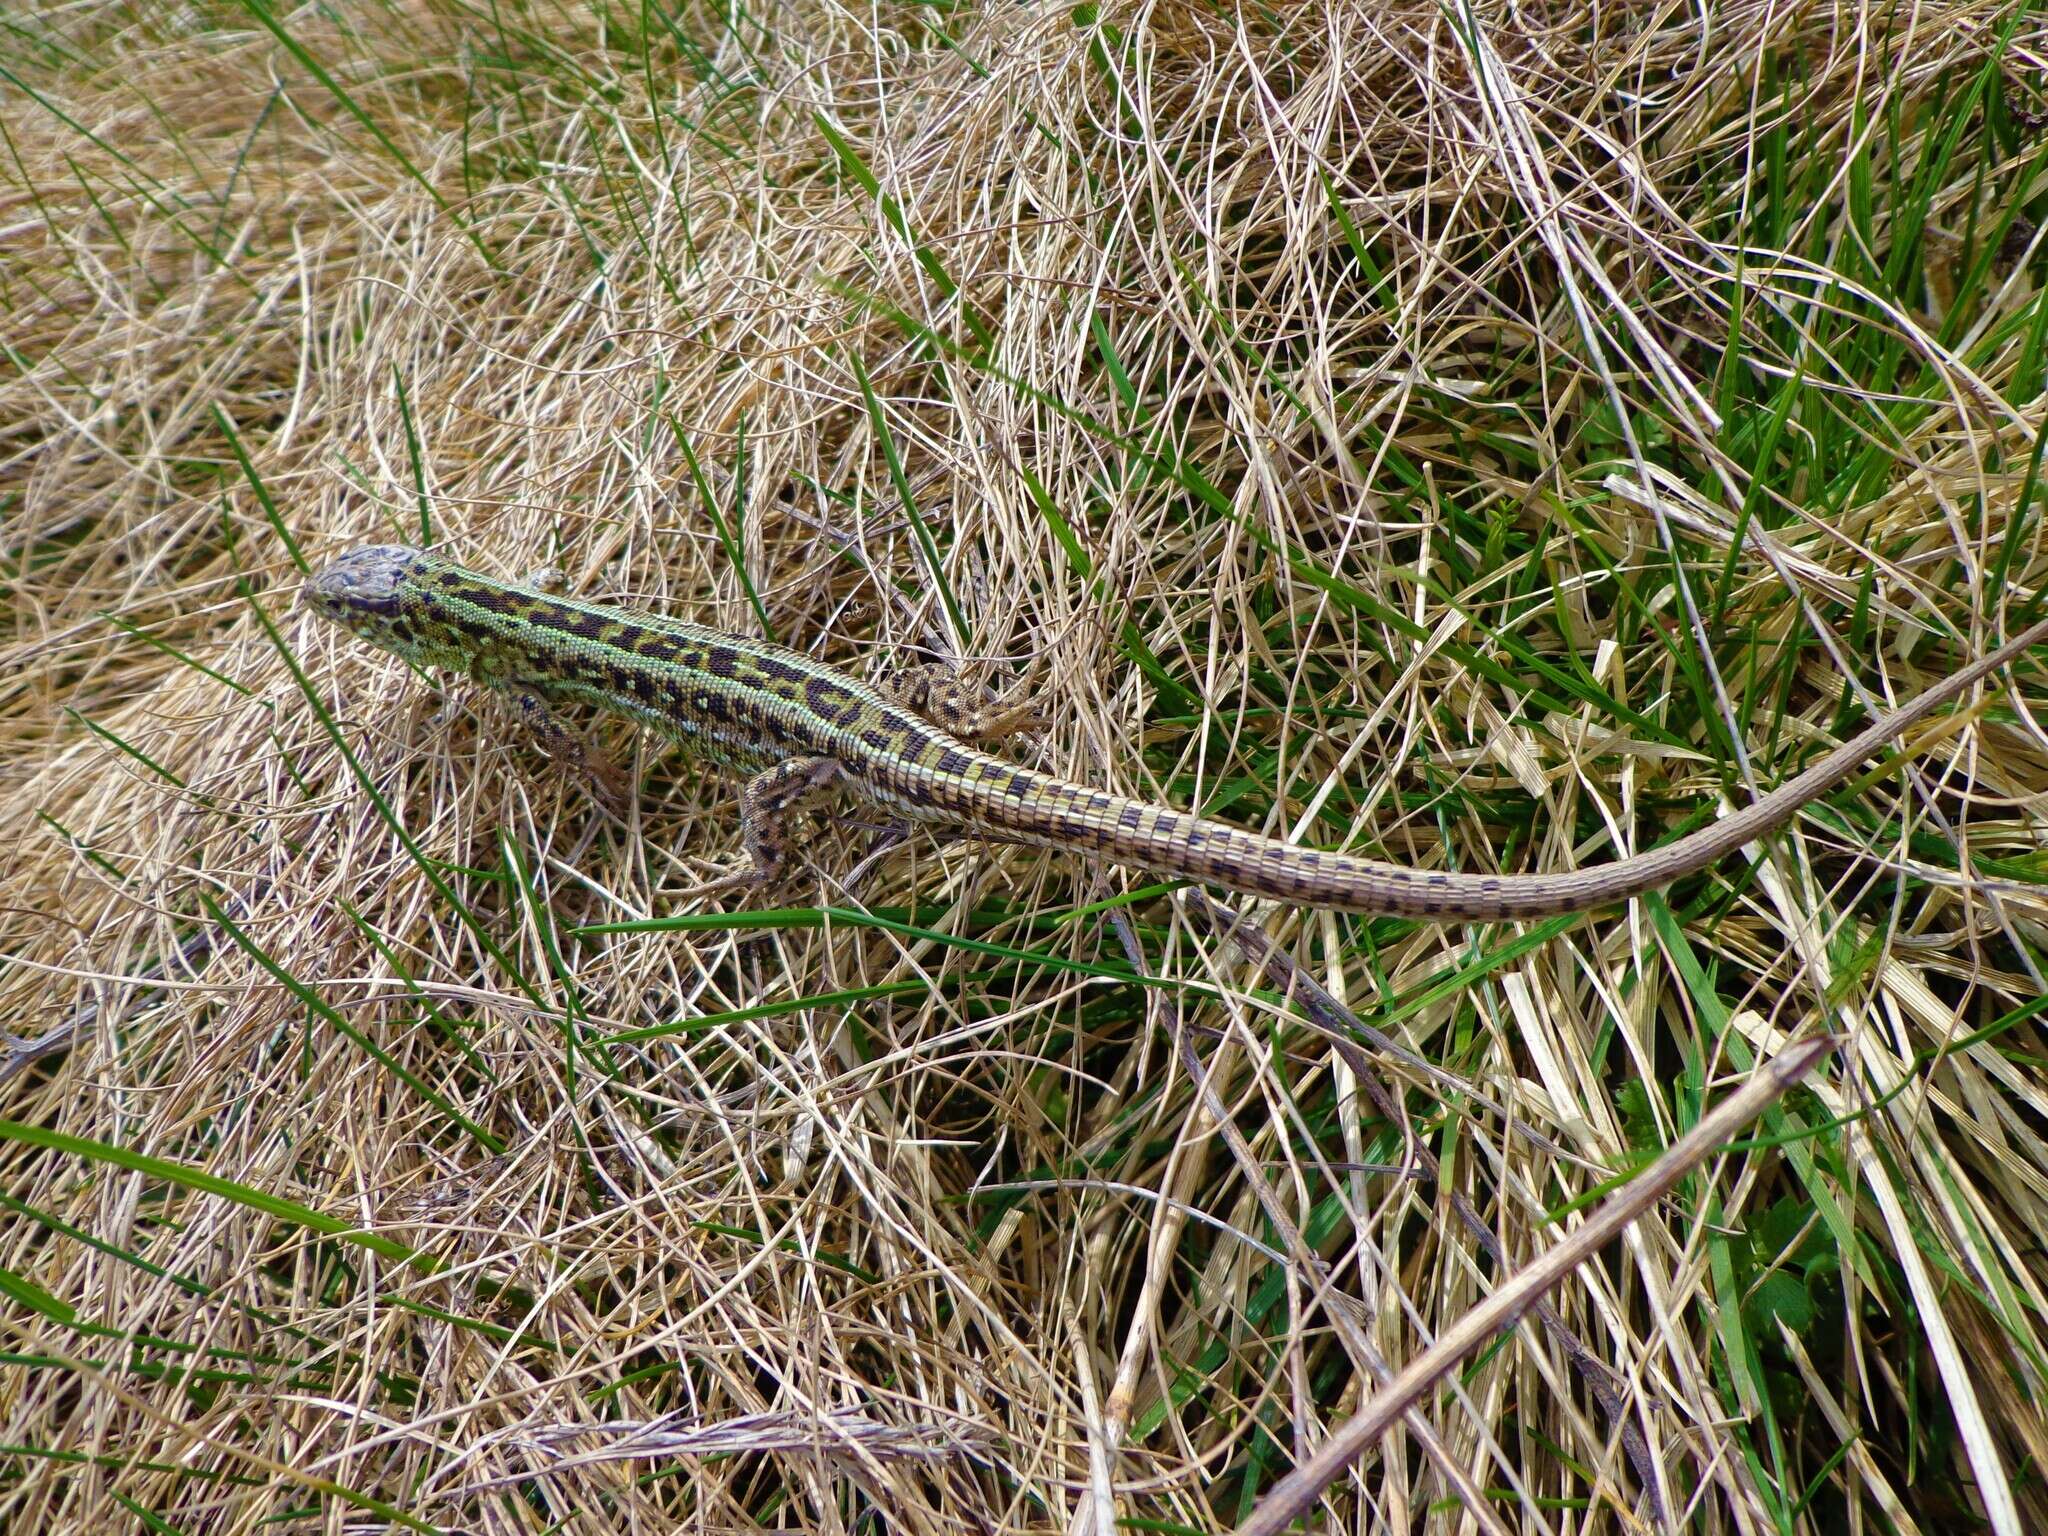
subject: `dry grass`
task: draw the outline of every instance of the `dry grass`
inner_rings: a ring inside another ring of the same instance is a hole
[[[26,1048],[4,1082],[0,1520],[8,1530],[932,1531],[1227,1528],[1395,1368],[1578,1222],[1583,1202],[1801,1037],[1843,1035],[1837,1059],[1383,1440],[1322,1502],[1329,1530],[1796,1532],[2044,1528],[2048,1071],[2039,1024],[2048,748],[2022,679],[1823,806],[1766,853],[1625,911],[1509,932],[1256,912],[1282,959],[1254,966],[1195,904],[1118,870],[928,838],[872,859],[867,816],[815,841],[802,910],[752,915],[682,896],[735,853],[730,789],[649,742],[630,819],[608,817],[459,686],[440,693],[295,611],[300,565],[362,539],[426,539],[504,575],[556,562],[574,587],[760,631],[861,666],[939,653],[1037,691],[1049,767],[1315,841],[1463,868],[1567,868],[1647,845],[2017,627],[2048,580],[2035,494],[2043,397],[2041,30],[2013,7],[1127,6],[302,6],[56,6],[0,25],[0,515],[6,565],[0,1017]]]

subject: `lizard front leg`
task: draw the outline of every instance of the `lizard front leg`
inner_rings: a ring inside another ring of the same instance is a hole
[[[592,748],[584,739],[562,724],[539,693],[529,688],[512,686],[499,689],[518,716],[523,727],[530,732],[549,757],[571,772],[585,778],[601,803],[614,814],[623,815],[632,800],[632,787],[626,774],[606,755]]]

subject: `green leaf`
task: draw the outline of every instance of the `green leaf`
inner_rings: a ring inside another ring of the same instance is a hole
[[[1745,1301],[1744,1310],[1752,1332],[1764,1340],[1775,1343],[1778,1337],[1776,1324],[1781,1323],[1795,1334],[1803,1334],[1814,1322],[1816,1311],[1805,1284],[1791,1272],[1780,1270],[1765,1276]]]

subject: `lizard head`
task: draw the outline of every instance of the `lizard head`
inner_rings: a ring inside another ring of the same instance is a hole
[[[444,664],[431,642],[433,626],[421,622],[425,596],[420,584],[438,562],[434,556],[401,546],[373,545],[352,549],[320,570],[304,587],[301,600],[314,611],[368,641],[409,660],[428,665]]]

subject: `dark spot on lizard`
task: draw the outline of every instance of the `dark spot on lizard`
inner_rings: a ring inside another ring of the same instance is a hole
[[[622,646],[647,659],[683,668],[696,669],[701,658],[681,640],[658,629],[635,624],[627,629],[620,642]]]
[[[806,707],[821,720],[834,725],[845,725],[860,715],[860,701],[851,691],[824,678],[813,677],[806,680],[803,691]],[[718,653],[713,653],[714,672]]]
[[[642,669],[625,669],[619,673],[624,689],[645,704],[652,705],[655,701],[658,691],[657,682]]]
[[[493,614],[507,615],[519,611],[519,602],[515,595],[497,588],[469,581],[450,580],[448,591],[449,597],[469,603]]]
[[[775,682],[788,683],[799,683],[806,675],[801,668],[777,656],[764,655],[756,658],[756,664],[764,677]]]

